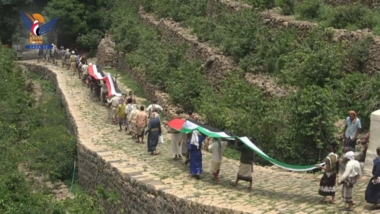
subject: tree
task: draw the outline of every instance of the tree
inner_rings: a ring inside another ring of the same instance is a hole
[[[96,1],[76,0],[53,0],[44,8],[44,14],[50,17],[57,17],[61,18],[57,22],[55,29],[58,35],[58,43],[67,46],[76,46],[77,43],[82,49],[89,50],[94,50],[97,46],[105,30],[104,14],[104,8],[105,2],[100,0]]]

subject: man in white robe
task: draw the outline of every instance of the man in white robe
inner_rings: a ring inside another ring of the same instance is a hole
[[[219,176],[221,165],[222,160],[224,151],[228,143],[227,141],[222,141],[219,139],[211,139],[209,138],[207,142],[206,149],[207,147],[208,151],[212,152],[211,172],[212,172],[214,177],[213,180],[217,182],[219,182]],[[209,142],[212,141],[211,143]]]
[[[148,113],[148,118],[151,118],[151,114],[154,112],[158,112],[156,113],[163,111],[163,108],[159,105],[157,104],[157,100],[155,100],[154,99],[153,104],[149,105],[147,109]]]

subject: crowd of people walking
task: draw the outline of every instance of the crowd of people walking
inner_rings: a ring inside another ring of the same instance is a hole
[[[356,145],[361,127],[360,119],[357,116],[355,111],[348,111],[349,116],[345,120],[345,128],[342,136],[343,142],[343,154],[341,158],[336,154],[338,148],[328,144],[326,150],[328,154],[324,161],[325,165],[319,167],[325,171],[320,181],[320,185],[319,194],[323,196],[323,202],[327,202],[333,204],[337,203],[335,201],[336,184],[342,185],[342,200],[349,206],[345,209],[348,211],[353,211],[355,203],[353,197],[353,189],[358,180],[363,174],[361,165],[358,160],[363,161],[363,153],[355,154]],[[378,157],[374,161],[374,165],[372,173],[374,175],[371,177],[365,192],[365,198],[366,202],[374,205],[372,209],[379,209],[380,199],[380,185],[376,185],[380,182],[380,147],[376,149]],[[364,159],[366,150],[368,147],[370,133],[368,133],[360,140],[364,148]],[[331,196],[331,200],[327,199]]]
[[[146,108],[142,105],[137,105],[137,99],[131,90],[128,95],[107,97],[105,102],[110,108],[111,122],[119,127],[120,133],[124,130],[135,139],[135,143],[144,144],[144,136],[147,136],[147,151],[152,155],[158,155],[157,147],[159,143],[164,143],[162,125],[166,128],[171,135],[171,149],[175,160],[183,161],[183,164],[189,164],[189,169],[190,173],[194,178],[199,179],[203,171],[202,152],[202,148],[204,148],[212,153],[211,170],[213,176],[212,178],[215,182],[219,182],[219,178],[224,152],[228,144],[228,140],[219,138],[211,138],[195,130],[190,133],[186,134],[170,128],[167,124],[162,124],[159,114],[165,110],[155,100]],[[320,181],[319,193],[323,198],[323,202],[335,204],[336,185],[342,185],[342,199],[348,205],[347,211],[354,210],[353,190],[355,185],[362,174],[362,169],[358,160],[362,161],[369,143],[369,132],[361,141],[365,148],[363,152],[355,156],[355,152],[358,136],[362,127],[360,120],[355,111],[348,111],[349,116],[345,120],[345,128],[342,137],[342,158],[337,155],[338,147],[329,144],[326,148],[327,156],[322,166],[316,165],[324,171]],[[85,55],[75,55],[75,52],[61,47],[60,55],[62,62],[62,66],[72,71],[74,75],[78,73],[78,77],[85,83],[91,83],[88,86],[94,83],[100,87],[101,83],[97,82],[88,75],[88,63]],[[248,189],[251,190],[253,181],[252,175],[253,173],[254,154],[253,150],[248,147],[236,138],[233,142],[235,148],[241,151],[239,168],[237,174],[236,180],[229,182],[231,186],[236,187],[239,181],[245,181],[249,183]],[[365,199],[368,203],[373,204],[373,209],[379,209],[380,201],[380,147],[376,149],[378,157],[374,161],[374,166],[372,172],[373,176],[371,177],[365,192]],[[200,119],[190,112],[187,119],[197,121]],[[54,60],[49,60],[52,55],[48,52],[49,57],[46,57],[46,63],[51,62],[57,65]],[[178,110],[173,118],[180,118],[180,113]],[[99,97],[101,93],[95,91],[95,95]],[[42,56],[40,50],[38,56]],[[327,199],[331,196],[331,200]]]

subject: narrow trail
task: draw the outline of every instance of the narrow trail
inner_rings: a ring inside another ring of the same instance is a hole
[[[108,119],[108,109],[95,99],[88,88],[82,85],[77,76],[73,76],[70,71],[50,64],[39,63],[35,60],[19,61],[19,63],[37,64],[48,68],[57,74],[58,83],[67,101],[70,110],[78,127],[78,138],[87,147],[101,156],[107,161],[116,160],[110,164],[118,168],[120,172],[129,174],[138,180],[154,185],[157,189],[161,189],[165,192],[187,200],[223,208],[230,208],[236,212],[259,213],[340,213],[345,206],[341,199],[341,187],[337,187],[337,205],[320,204],[321,198],[318,193],[320,175],[287,172],[273,167],[254,166],[253,181],[253,191],[247,191],[248,183],[240,182],[237,188],[229,187],[229,182],[235,179],[238,168],[239,161],[224,158],[222,163],[220,184],[216,184],[211,180],[212,176],[210,171],[211,157],[210,153],[203,151],[203,164],[204,172],[201,176],[201,180],[196,180],[190,177],[188,166],[183,165],[180,161],[174,161],[171,153],[170,140],[170,135],[164,134],[165,143],[158,146],[159,156],[149,156],[146,144],[137,144],[124,132],[119,132],[117,126],[111,125]],[[376,213],[369,210],[370,205],[365,204],[364,193],[369,177],[363,177],[358,182],[354,191],[355,209],[354,213]],[[118,81],[119,88],[123,91],[128,91],[129,87]],[[141,104],[145,100],[140,97],[137,101]]]

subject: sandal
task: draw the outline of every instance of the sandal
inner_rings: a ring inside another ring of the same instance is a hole
[[[233,182],[231,180],[229,184],[234,187],[236,187],[236,184]]]
[[[348,208],[350,207],[346,208],[346,211],[354,211],[354,208]]]

